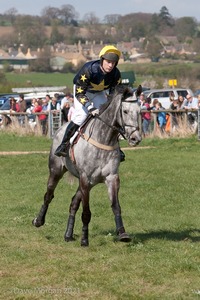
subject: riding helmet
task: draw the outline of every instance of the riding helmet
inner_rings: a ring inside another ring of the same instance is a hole
[[[116,64],[118,63],[121,53],[115,46],[111,45],[106,45],[108,46],[103,47],[99,54],[100,59],[103,60],[101,59],[106,59],[110,61],[116,62]]]

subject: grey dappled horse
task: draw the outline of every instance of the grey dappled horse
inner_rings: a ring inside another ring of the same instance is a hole
[[[79,179],[79,186],[71,202],[67,227],[64,237],[67,242],[73,240],[73,231],[75,220],[75,216],[81,202],[82,202],[82,224],[83,222],[81,244],[83,246],[88,246],[88,227],[91,217],[91,213],[89,203],[89,198],[90,190],[96,185],[100,183],[105,183],[107,187],[112,209],[115,217],[116,229],[119,241],[130,241],[129,235],[125,231],[121,214],[121,208],[119,203],[118,194],[120,186],[120,181],[118,171],[120,163],[119,136],[121,133],[128,141],[129,145],[134,146],[138,144],[141,140],[141,136],[138,129],[138,119],[140,109],[134,96],[130,94],[131,90],[123,85],[117,87],[114,93],[110,98],[108,102],[101,107],[99,116],[91,117],[86,126],[83,126],[80,132],[80,137],[77,143],[73,146],[73,150],[69,150],[67,157],[58,157],[54,155],[55,150],[61,142],[67,124],[63,125],[57,132],[53,140],[49,157],[49,176],[47,186],[47,190],[44,196],[44,202],[37,217],[33,221],[33,225],[40,228],[45,222],[45,217],[49,205],[54,196],[54,191],[59,181],[67,170]]]

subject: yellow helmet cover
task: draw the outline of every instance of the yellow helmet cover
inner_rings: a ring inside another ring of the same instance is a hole
[[[115,46],[111,45],[106,45],[108,46],[103,47],[99,54],[100,59],[101,58],[104,58],[110,60],[116,61],[116,63],[119,59],[121,55],[121,53]]]

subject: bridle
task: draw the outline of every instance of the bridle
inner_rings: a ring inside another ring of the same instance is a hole
[[[122,104],[123,102],[128,103],[132,103],[135,101],[131,100],[122,100],[120,104],[120,108],[119,106],[120,111],[121,123],[122,125],[119,127],[113,125],[107,124],[109,123],[105,121],[98,115],[97,115],[94,117],[98,119],[102,122],[108,127],[112,129],[113,131],[117,131],[120,135],[122,135],[123,138],[127,140],[127,137],[125,135],[125,127],[134,127],[131,125],[125,124],[124,121],[122,114]],[[135,127],[133,131],[131,132],[133,133],[139,129]]]
[[[106,126],[110,128],[114,131],[116,131],[126,139],[124,135],[125,131],[125,127],[123,126],[119,127],[112,125],[109,124],[105,121],[99,116],[96,116],[94,117],[98,119],[106,125]]]
[[[129,138],[125,136],[125,127],[132,127],[132,129],[131,133],[133,133],[138,130],[138,128],[131,126],[133,125],[125,124],[122,113],[122,106],[123,102],[127,103],[131,103],[136,102],[131,99],[130,101],[125,100],[121,100],[120,103],[120,107],[119,105],[118,111],[120,111],[121,125],[121,126],[110,125],[109,123],[101,118],[101,115],[98,115],[94,116],[94,121],[90,129],[92,133],[92,129],[95,124],[95,120],[98,119],[113,131],[117,132],[120,135],[125,139],[127,140]],[[92,144],[98,148],[106,150],[113,150],[119,148],[118,140],[114,146],[105,145],[97,142],[97,141],[91,138],[91,132],[88,136],[86,133],[81,133],[81,137],[91,144]]]

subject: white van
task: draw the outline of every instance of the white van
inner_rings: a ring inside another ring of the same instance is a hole
[[[193,95],[193,94],[192,90],[188,89],[176,88],[169,88],[167,89],[155,89],[147,90],[143,92],[145,96],[146,97],[150,97],[151,99],[151,103],[152,103],[154,99],[158,99],[159,101],[165,109],[168,109],[171,103],[170,101],[170,97],[173,93],[176,100],[180,94],[181,95],[185,98],[186,98],[186,95],[189,94]]]

